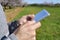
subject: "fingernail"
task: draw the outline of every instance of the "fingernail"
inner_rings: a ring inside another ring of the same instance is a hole
[[[27,16],[26,20],[27,18],[27,21],[31,21],[33,19],[31,17]]]

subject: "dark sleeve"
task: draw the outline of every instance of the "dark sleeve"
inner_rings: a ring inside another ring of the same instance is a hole
[[[9,32],[9,35],[13,33],[20,25],[18,21],[14,21],[10,23],[8,23]]]

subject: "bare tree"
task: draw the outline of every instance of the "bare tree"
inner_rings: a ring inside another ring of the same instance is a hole
[[[3,6],[6,8],[8,5],[9,8],[17,6],[22,6],[22,0],[0,0],[0,2],[2,5]]]
[[[22,0],[8,0],[9,4],[13,6],[21,6],[22,4]]]

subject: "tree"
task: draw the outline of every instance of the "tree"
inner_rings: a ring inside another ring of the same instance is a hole
[[[13,6],[21,6],[22,4],[22,0],[8,0],[9,4]]]
[[[0,2],[2,5],[3,6],[4,6],[5,10],[8,5],[9,8],[18,6],[22,6],[22,0],[0,0]]]

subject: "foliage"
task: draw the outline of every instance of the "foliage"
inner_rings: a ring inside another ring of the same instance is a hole
[[[30,4],[27,6],[34,6],[45,7],[43,6],[48,7],[60,7],[60,4]]]

